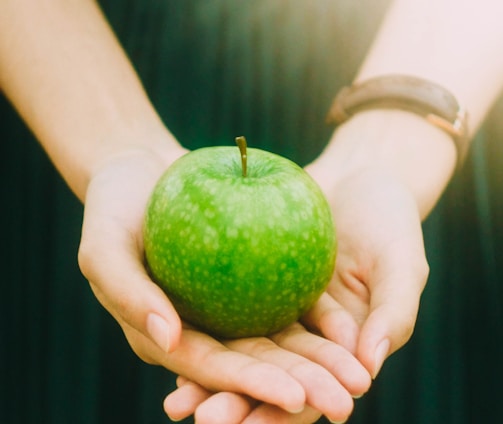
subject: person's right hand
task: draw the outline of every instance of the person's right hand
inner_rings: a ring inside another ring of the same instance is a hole
[[[301,416],[323,413],[338,422],[348,416],[353,406],[352,397],[365,393],[370,383],[370,376],[360,363],[347,351],[334,343],[308,332],[302,327],[293,327],[271,338],[255,338],[227,341],[219,341],[188,326],[183,326],[175,310],[164,293],[150,278],[145,269],[142,239],[143,216],[147,199],[160,175],[173,160],[185,152],[181,149],[161,160],[158,156],[142,150],[121,153],[101,166],[91,180],[85,197],[85,214],[79,258],[82,271],[89,280],[96,297],[120,324],[133,350],[146,362],[162,366],[194,382],[210,392],[237,393],[249,402],[263,403],[277,410],[283,410],[294,415],[303,409]],[[232,422],[232,415],[216,415],[218,423]],[[321,412],[314,412],[305,406],[309,405]]]
[[[335,342],[357,357],[373,377],[377,375],[386,357],[404,345],[411,336],[418,311],[420,296],[425,284],[428,271],[424,250],[420,217],[416,203],[406,186],[388,174],[372,170],[356,173],[335,185],[327,185],[329,168],[317,168],[316,164],[307,168],[324,191],[333,211],[338,234],[339,246],[335,273],[327,291],[302,321],[323,336],[325,341]],[[278,411],[273,415],[271,406],[249,405],[235,393],[211,393],[191,381],[181,380],[179,389],[166,398],[165,409],[172,414],[181,412],[181,405],[190,405],[192,412],[207,418],[231,402],[235,411],[240,411],[246,418],[245,422],[280,422],[297,423],[311,423],[314,415],[290,416]],[[317,350],[315,345],[306,342],[302,354],[306,356]],[[256,417],[266,417],[270,420],[254,421]],[[334,361],[344,359],[334,357]]]

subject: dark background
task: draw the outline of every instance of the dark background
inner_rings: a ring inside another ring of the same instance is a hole
[[[339,87],[350,82],[377,27],[387,1],[282,0],[237,2],[231,0],[135,1],[102,1],[104,8],[166,124],[184,145],[190,148],[216,144],[231,144],[236,135],[245,134],[252,145],[280,153],[304,165],[315,158],[332,132],[322,123],[331,98]],[[1,245],[0,261],[0,423],[11,424],[148,424],[168,422],[161,409],[163,397],[174,387],[174,377],[166,371],[142,363],[130,350],[117,324],[97,302],[78,269],[76,261],[83,207],[72,195],[43,152],[5,99],[0,98]],[[456,175],[436,209],[424,224],[425,242],[432,272],[423,299],[416,331],[410,343],[388,360],[369,394],[357,401],[351,423],[422,424],[470,424],[503,422],[500,394],[503,375],[503,278],[500,264],[503,245],[503,125],[501,121],[503,106],[500,101],[476,139],[465,167]]]

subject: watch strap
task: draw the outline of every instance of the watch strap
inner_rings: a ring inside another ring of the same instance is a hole
[[[468,137],[466,113],[452,93],[443,87],[431,81],[407,75],[387,75],[370,79],[341,89],[334,100],[327,116],[327,123],[341,124],[360,111],[372,109],[399,109],[415,113],[423,117],[429,122],[447,132],[453,139],[456,146],[458,158],[458,166],[463,163],[468,149]]]

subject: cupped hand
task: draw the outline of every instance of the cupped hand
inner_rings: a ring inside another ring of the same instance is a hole
[[[79,265],[85,277],[89,280],[92,290],[100,302],[120,324],[128,339],[133,339],[133,333],[143,334],[165,351],[173,350],[178,343],[181,331],[181,322],[175,310],[160,288],[150,280],[144,266],[142,233],[144,212],[148,198],[155,184],[165,169],[178,157],[184,154],[184,149],[174,150],[163,159],[147,149],[136,148],[123,151],[113,156],[100,166],[91,177],[84,200],[84,218],[79,253]],[[131,343],[132,349],[137,350],[135,343]],[[148,354],[142,358],[148,361]]]
[[[258,338],[229,341],[219,341],[182,323],[175,310],[162,290],[151,281],[144,265],[142,237],[143,216],[147,200],[157,180],[170,163],[186,151],[180,149],[162,159],[146,150],[137,149],[121,153],[105,163],[92,177],[86,194],[84,219],[79,257],[79,261],[83,274],[87,277],[98,300],[118,322],[132,348],[138,356],[148,363],[160,365],[184,377],[210,393],[234,393],[247,404],[263,403],[276,414],[295,414],[303,410],[302,414],[313,414],[305,405],[314,405],[320,412],[336,419],[347,416],[352,408],[351,395],[358,395],[367,390],[370,379],[364,368],[346,351],[336,345],[295,326],[272,338]],[[304,352],[306,345],[317,346],[317,351]],[[219,422],[224,423],[227,418],[220,415]]]
[[[353,353],[373,377],[377,375],[386,357],[404,345],[412,334],[418,311],[420,296],[425,285],[428,273],[422,235],[421,220],[416,202],[407,187],[393,176],[380,170],[372,169],[348,175],[345,179],[334,184],[329,176],[330,170],[315,164],[306,168],[323,190],[332,208],[337,229],[339,242],[336,269],[328,288],[312,310],[304,317],[303,322],[309,329],[321,335],[325,343],[334,342],[344,347],[346,353]],[[166,398],[165,407],[167,412],[181,418],[190,412],[205,418],[221,410],[234,410],[236,422],[272,422],[309,423],[314,421],[319,413],[315,406],[305,410],[304,415],[289,415],[270,405],[257,403],[233,393],[212,393],[191,381],[182,380],[179,389]],[[325,361],[312,358],[313,352],[318,352],[316,344],[306,339],[300,350],[288,342],[282,346],[323,365],[327,369],[332,369]],[[331,356],[336,363],[341,357]],[[200,422],[211,423],[211,418]]]
[[[326,293],[306,317],[306,322],[318,329],[325,337],[348,347],[375,378],[387,357],[405,344],[411,336],[416,322],[421,293],[425,285],[429,270],[425,255],[420,215],[416,201],[406,186],[396,176],[381,169],[370,168],[353,173],[334,183],[327,176],[328,171],[315,163],[307,169],[323,189],[332,207],[338,233],[339,247],[335,273]]]

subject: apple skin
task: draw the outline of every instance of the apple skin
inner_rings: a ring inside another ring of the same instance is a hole
[[[221,338],[235,338],[270,335],[296,321],[309,310],[324,291],[334,271],[337,243],[331,210],[319,186],[301,167],[286,158],[258,149],[248,148],[247,177],[243,176],[241,158],[237,147],[220,146],[197,149],[180,158],[168,168],[155,187],[147,206],[144,225],[144,242],[147,265],[152,277],[164,290],[183,319],[208,333]]]

